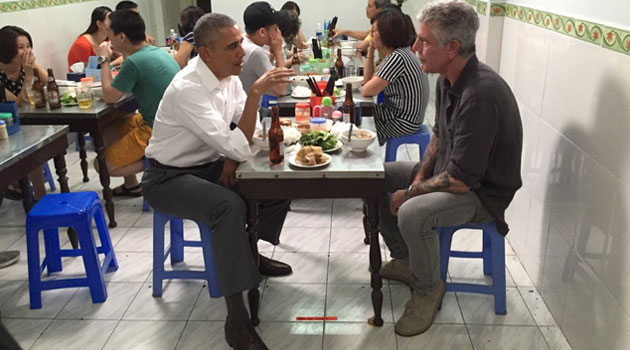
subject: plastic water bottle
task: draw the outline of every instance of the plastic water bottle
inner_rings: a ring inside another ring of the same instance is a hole
[[[179,36],[175,31],[174,29],[170,29],[169,42],[168,44],[172,49],[177,50],[178,50],[179,46]]]
[[[321,48],[321,45],[323,38],[322,24],[321,23],[317,23],[316,37],[319,43]]]

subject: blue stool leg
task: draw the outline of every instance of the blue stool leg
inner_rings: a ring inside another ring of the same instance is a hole
[[[48,162],[45,162],[44,165],[44,178],[45,182],[47,182],[49,186],[51,191],[55,191],[57,189],[56,188],[52,174],[49,167]]]
[[[171,261],[171,265],[173,265],[184,260],[184,253],[183,220],[181,219],[172,219],[170,222],[171,238],[170,247]]]
[[[107,267],[107,272],[112,272],[118,270],[118,266],[116,257],[113,248],[107,225],[103,213],[102,206],[97,201],[94,211],[94,219],[96,224],[97,230],[103,251],[105,255],[105,262],[111,254],[111,257]]]
[[[27,218],[27,251],[28,265],[29,285],[30,309],[39,309],[42,307],[41,296],[41,274],[39,250],[39,229],[30,225]]]
[[[149,212],[150,210],[150,206],[147,201],[143,198],[143,204],[142,211],[145,212]],[[144,160],[144,170],[146,170],[147,169],[149,164],[148,160],[149,159],[145,157]]]
[[[80,247],[88,282],[88,285],[93,303],[99,303],[104,302],[107,298],[107,292],[105,286],[103,274],[101,270],[91,224],[91,217],[86,215],[85,221],[81,223],[77,223],[77,231],[80,232],[79,237]]]
[[[47,274],[49,277],[51,273],[61,271],[62,269],[62,262],[60,252],[59,234],[57,227],[52,229],[44,229],[45,255],[45,263],[47,270]]]
[[[440,250],[440,276],[446,287],[448,285],[447,280],[448,267],[449,263],[451,242],[452,242],[452,237],[455,231],[447,228],[438,228],[437,233],[439,238]],[[438,310],[440,310],[442,305],[442,300],[438,306]]]
[[[493,270],[492,267],[492,241],[488,233],[484,229],[482,233],[483,237],[483,249],[482,253],[483,259],[483,270],[485,275],[491,275]]]
[[[496,231],[489,234],[492,241],[492,272],[495,303],[495,314],[504,315],[507,313],[506,304],[506,287],[505,264],[505,238]]]
[[[162,284],[164,272],[164,263],[165,257],[164,253],[165,229],[166,220],[157,212],[154,212],[153,242],[153,286],[152,297],[162,297]]]
[[[401,145],[394,139],[389,139],[386,144],[386,151],[385,162],[389,162],[397,160],[396,159],[398,147]]]
[[[211,239],[212,239],[210,227],[206,224],[202,223],[198,223],[200,231],[202,247],[206,272],[208,276],[208,290],[211,297],[217,298],[222,296],[221,290],[220,290],[217,278],[212,244]]]

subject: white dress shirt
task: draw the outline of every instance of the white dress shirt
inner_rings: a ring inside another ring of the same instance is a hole
[[[199,57],[195,57],[175,77],[165,92],[158,109],[153,127],[152,136],[145,151],[146,156],[166,165],[178,167],[190,167],[216,161],[222,155],[237,161],[244,161],[252,155],[247,139],[238,127],[230,131],[230,123],[238,123],[242,114],[247,96],[244,91],[238,76],[231,76],[220,81]],[[257,129],[261,126],[257,115]]]

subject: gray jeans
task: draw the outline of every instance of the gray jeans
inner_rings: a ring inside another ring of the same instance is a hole
[[[261,277],[252,257],[246,230],[246,205],[237,190],[228,189],[218,182],[224,163],[220,160],[209,164],[190,168],[166,168],[162,166],[157,167],[151,164],[144,174],[142,180],[142,192],[145,200],[156,210],[179,217],[207,223],[212,229],[212,241],[219,286],[223,295],[227,296],[253,288],[259,284]],[[278,239],[290,202],[286,200],[269,200],[260,202],[258,224],[259,238],[266,240],[273,244],[278,244]]]
[[[494,220],[486,210],[475,193],[471,191],[466,193],[456,194],[444,192],[434,192],[410,198],[399,209],[398,216],[392,215],[389,208],[389,197],[388,193],[407,188],[414,178],[418,170],[415,162],[387,162],[385,166],[384,194],[379,203],[379,211],[380,215],[379,226],[380,232],[394,259],[409,259],[410,269],[412,273],[411,285],[415,288],[429,292],[438,287],[440,278],[439,243],[436,227],[461,225],[467,223],[481,223]]]

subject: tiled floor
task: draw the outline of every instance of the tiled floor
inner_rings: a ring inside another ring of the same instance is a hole
[[[260,332],[270,349],[402,349],[571,349],[510,246],[506,247],[508,315],[494,315],[492,297],[459,293],[447,293],[434,324],[426,334],[410,338],[395,336],[392,323],[401,315],[409,290],[403,285],[385,282],[383,288],[384,297],[383,314],[385,325],[379,328],[369,326],[366,321],[372,314],[368,268],[368,248],[362,242],[361,203],[357,200],[298,200],[293,202],[281,236],[282,244],[276,247],[260,243],[260,251],[291,264],[295,273],[288,277],[266,279],[261,287]],[[119,271],[107,275],[109,300],[102,304],[92,304],[86,288],[49,291],[43,293],[43,309],[29,310],[24,217],[20,203],[5,200],[0,211],[0,250],[17,249],[23,253],[19,264],[0,270],[0,307],[5,325],[25,349],[227,349],[222,329],[226,314],[222,299],[210,299],[206,287],[201,282],[171,282],[165,285],[163,298],[151,297],[152,214],[141,212],[141,199],[116,200],[117,228],[110,231],[120,267]],[[67,158],[71,190],[101,190],[95,172],[90,170],[91,182],[81,183],[77,152],[71,147]],[[485,281],[479,263],[453,259],[449,273],[452,280]],[[479,233],[459,233],[454,241],[457,248],[476,248],[481,246]],[[65,258],[63,275],[77,273],[83,269],[79,258]],[[336,322],[297,322],[297,316],[337,316]],[[191,252],[185,256],[188,265],[202,265],[202,254]],[[414,157],[413,151],[404,149],[398,157]],[[62,245],[68,241],[62,234]],[[189,231],[195,228],[186,224]]]

